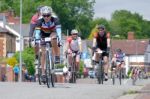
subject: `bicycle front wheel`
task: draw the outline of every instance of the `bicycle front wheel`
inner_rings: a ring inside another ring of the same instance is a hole
[[[97,72],[97,76],[98,82],[99,84],[103,84],[104,76],[104,72],[101,60],[98,65],[100,65],[97,67],[99,67]]]
[[[122,83],[122,69],[120,67],[119,74],[119,80],[121,86]]]
[[[54,86],[54,81],[55,83],[54,78],[54,71],[52,71],[52,70],[54,66],[52,59],[49,55],[49,51],[46,51],[46,71],[45,69],[46,79],[47,86],[49,89],[51,84],[53,88]]]
[[[40,86],[42,83],[41,74],[42,76],[41,63],[41,52],[39,50],[38,55],[38,68],[37,66],[38,72],[38,80]]]

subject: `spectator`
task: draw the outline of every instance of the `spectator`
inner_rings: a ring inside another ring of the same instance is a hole
[[[17,65],[15,65],[13,69],[15,78],[15,82],[19,81],[18,80],[19,74],[19,66]]]

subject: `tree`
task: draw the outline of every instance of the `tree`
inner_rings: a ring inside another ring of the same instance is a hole
[[[13,67],[18,63],[16,58],[15,57],[11,57],[7,59],[7,64]]]
[[[111,22],[110,20],[111,31],[116,35],[120,35],[122,39],[123,38],[127,38],[127,34],[130,30],[131,31],[135,33],[136,38],[146,37],[146,33],[145,35],[142,35],[142,27],[143,19],[141,15],[140,17],[140,15],[136,13],[131,13],[130,11],[122,10],[117,11],[119,10],[115,11],[112,15]]]
[[[27,68],[28,71],[30,75],[34,75],[35,71],[34,63],[35,57],[34,49],[29,47],[25,48],[25,49],[22,53],[23,62]],[[19,62],[19,52],[16,52],[14,56],[15,58],[16,56],[16,58]]]
[[[52,3],[52,7],[53,9],[57,14],[60,19],[61,25],[62,23],[62,28],[64,32],[68,29],[70,31],[75,28],[79,30],[81,32],[81,36],[85,38],[88,37],[89,32],[90,34],[90,29],[89,24],[90,26],[90,21],[91,21],[94,14],[93,9],[93,5],[95,1],[96,0],[63,0],[63,3],[62,0],[53,0]]]

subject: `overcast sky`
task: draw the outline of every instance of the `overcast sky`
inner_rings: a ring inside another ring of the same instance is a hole
[[[143,18],[149,20],[150,22],[150,0],[95,0],[96,2],[94,8],[95,13],[94,18],[101,17],[105,17],[103,18],[109,19],[111,18],[111,14],[116,10],[119,10],[124,9],[132,12],[132,13],[136,12],[143,16]]]

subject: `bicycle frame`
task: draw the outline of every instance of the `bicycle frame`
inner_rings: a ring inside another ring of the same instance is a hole
[[[72,77],[71,80],[72,78],[72,83],[76,83],[76,54],[78,54],[73,52],[72,55],[72,62],[71,71],[72,75],[71,73]]]
[[[102,52],[98,52],[99,55],[100,53],[99,62],[97,65],[98,65],[97,68],[98,66],[97,72],[97,76],[96,74],[97,78],[99,84],[103,84],[104,76],[104,72],[103,61],[102,57],[103,59],[102,54]]]
[[[52,55],[52,51],[51,38],[49,37],[44,39],[46,45],[45,49],[46,49],[45,54],[46,56],[44,57],[46,57],[45,61],[46,61],[45,63],[46,69],[45,71],[46,77],[47,86],[49,89],[50,85],[51,82],[53,88],[54,86],[54,81],[55,83],[54,78],[54,69],[53,71],[54,67],[53,59]]]

